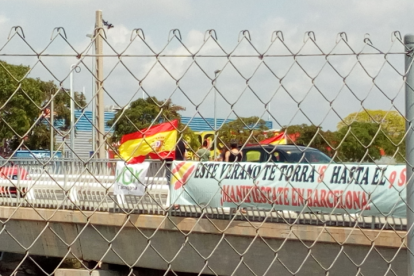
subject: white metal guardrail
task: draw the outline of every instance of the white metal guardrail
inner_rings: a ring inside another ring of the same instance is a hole
[[[162,176],[166,173],[160,169],[160,162],[152,162],[148,174],[153,176],[146,177],[147,192],[144,196],[114,195],[113,190],[113,184],[115,180],[114,160],[105,162],[91,162],[86,165],[81,162],[62,160],[55,161],[42,165],[34,160],[13,160],[13,164],[2,167],[5,168],[13,166],[18,168],[16,176],[7,175],[0,179],[0,205],[7,206],[29,206],[43,208],[54,208],[107,211],[121,210],[130,212],[136,210],[153,213],[163,213],[167,210],[169,202],[168,195],[168,187],[166,178]],[[69,173],[62,174],[65,170]],[[24,180],[21,175],[25,175]]]

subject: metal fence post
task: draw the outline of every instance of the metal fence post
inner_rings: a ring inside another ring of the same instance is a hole
[[[414,217],[414,185],[412,177],[412,170],[414,163],[414,137],[413,133],[414,123],[414,69],[412,71],[414,42],[414,35],[410,34],[404,36],[404,43],[408,52],[405,57],[405,71],[406,75],[405,84],[405,96],[406,118],[406,129],[407,133],[406,140],[406,152],[407,194],[407,232],[407,242],[408,248],[407,252],[408,268],[408,275],[413,275],[414,271],[414,233],[413,229]]]

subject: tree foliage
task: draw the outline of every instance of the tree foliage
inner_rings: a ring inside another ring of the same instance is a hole
[[[181,118],[179,111],[184,110],[184,107],[172,103],[171,98],[164,101],[159,100],[155,97],[150,97],[143,99],[139,99],[132,102],[128,108],[125,108],[118,111],[113,119],[108,121],[106,125],[113,127],[114,131],[112,139],[112,142],[116,142],[120,140],[123,135],[135,132],[153,125],[172,120]],[[183,136],[193,150],[199,148],[199,142],[194,133],[190,128],[180,123],[178,128],[179,136]]]
[[[180,118],[178,111],[185,109],[183,108],[172,104],[170,100],[167,100],[164,107],[162,102],[153,97],[149,97],[144,99],[139,99],[135,101],[131,102],[130,106],[120,110],[115,114],[114,118],[108,121],[106,125],[113,127],[114,130],[113,137],[116,141],[119,141],[123,135],[135,132],[141,129],[147,128],[151,125],[161,123],[166,121]]]
[[[42,89],[45,93],[45,97],[43,103],[43,109],[51,109],[51,101],[53,97],[54,113],[54,119],[62,121],[63,125],[61,126],[61,130],[68,130],[70,126],[70,105],[71,99],[69,90],[61,87],[58,87],[51,81],[47,82],[42,82]],[[75,110],[83,110],[86,106],[86,99],[84,94],[76,91],[74,91],[74,106]]]
[[[350,126],[341,128],[337,133],[337,140],[340,141],[340,145],[337,150],[338,152],[338,158],[343,161],[356,162],[371,162],[381,158],[381,151],[390,153],[395,151],[395,147],[386,132],[386,131],[381,128],[379,124],[367,122],[353,122]]]
[[[300,125],[293,125],[288,127],[284,127],[282,130],[287,132],[288,138],[292,140],[287,142],[292,143],[290,142],[300,145],[308,146],[319,149],[321,151],[329,155],[332,155],[332,148],[336,143],[335,138],[335,134],[330,131],[323,131],[322,128],[314,125],[309,125],[304,124]]]
[[[63,88],[59,89],[51,82],[43,82],[42,86],[45,96],[45,98],[42,104],[43,107],[41,111],[40,120],[34,125],[32,130],[28,136],[28,138],[25,142],[25,146],[30,149],[50,149],[50,138],[51,128],[50,123],[51,101],[53,97],[53,113],[55,125],[54,128],[63,131],[68,131],[70,128],[70,91]],[[74,106],[75,110],[80,110],[86,107],[86,99],[83,93],[75,92],[74,93],[75,104]],[[58,128],[55,123],[60,120],[61,124]],[[47,114],[48,112],[50,116],[43,116]]]
[[[4,106],[0,110],[0,140],[6,139],[9,140],[9,150],[14,150],[24,142],[24,146],[30,149],[48,149],[50,146],[50,124],[43,122],[46,109],[50,109],[51,95],[55,94],[54,100],[55,104],[55,119],[64,121],[64,129],[68,129],[70,118],[70,109],[69,111],[70,98],[69,93],[63,88],[59,89],[52,81],[47,82],[43,81],[38,78],[31,78],[27,76],[30,72],[30,67],[21,65],[13,65],[0,60],[0,106]],[[84,95],[75,91],[75,100],[77,109],[83,108],[86,104]]]
[[[248,144],[256,144],[263,139],[267,138],[264,133],[265,130],[268,130],[268,128],[265,121],[256,116],[250,117],[241,117],[233,121],[228,122],[222,125],[222,126],[218,131],[218,135],[220,143],[228,146],[231,140],[236,140],[239,145]]]
[[[362,110],[364,111],[352,113],[345,117],[337,126],[338,130],[346,126],[348,126],[355,122],[362,122],[369,123],[380,124],[385,131],[390,135],[395,137],[400,135],[405,132],[405,121],[403,117],[396,111],[372,110]]]
[[[1,121],[0,130],[0,138],[9,138],[16,136],[23,138],[34,122],[39,115],[39,112],[43,99],[40,80],[26,77],[30,69],[29,67],[21,65],[18,66],[9,64],[3,61],[0,61],[0,106],[3,106],[0,110],[0,117]]]
[[[369,132],[368,136],[363,139],[365,145],[368,141],[370,136],[380,128],[380,133],[375,142],[374,147],[370,149],[369,153],[372,154],[371,159],[380,158],[376,153],[375,147],[382,149],[386,156],[392,156],[399,162],[404,161],[405,151],[405,143],[404,139],[405,129],[405,119],[396,111],[372,110],[364,110],[364,111],[352,113],[345,117],[343,121],[338,124],[338,135],[337,140],[341,141],[344,137],[344,133],[348,131],[350,126],[353,131],[355,128],[355,136],[367,134]],[[345,148],[339,149],[340,155],[346,161],[351,161],[355,159],[355,154],[346,151],[353,149],[349,145],[349,143],[356,142],[356,140],[348,137]],[[368,130],[359,130],[361,125],[355,123],[367,123]],[[357,145],[352,146],[361,150],[357,143]],[[373,139],[374,135],[370,138]]]

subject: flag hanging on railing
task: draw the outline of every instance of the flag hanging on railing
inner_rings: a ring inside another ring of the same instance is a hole
[[[154,159],[164,159],[169,158],[174,159],[175,153],[175,148],[177,141],[177,133],[178,121],[174,119],[173,121],[160,124],[122,136],[121,140],[121,144],[119,148],[119,153],[120,157],[127,161],[129,164],[140,163],[144,161],[147,155]]]
[[[274,145],[281,144],[287,144],[287,139],[286,132],[283,132],[278,135],[271,137],[259,142],[261,144],[270,144]]]

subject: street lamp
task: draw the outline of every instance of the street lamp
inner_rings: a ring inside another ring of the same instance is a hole
[[[78,73],[80,72],[80,68],[76,64],[72,64],[71,66],[70,81],[70,131],[70,146],[72,151],[71,154],[72,159],[74,157],[75,145],[74,141],[75,139],[74,119],[75,101],[74,93],[73,88],[73,71],[77,72]]]
[[[93,76],[92,78],[92,102],[91,100],[92,108],[92,126],[93,124],[92,131],[92,149],[93,153],[95,153],[96,143],[95,144],[96,139],[96,135],[94,127],[96,122],[95,117],[96,112],[95,109],[96,106],[95,101],[95,94],[94,96],[95,88],[95,80]],[[95,63],[93,58],[92,61],[92,72],[95,72]],[[91,34],[87,34],[86,36],[93,40],[94,36]],[[92,47],[92,54],[95,55],[95,47]]]
[[[216,112],[217,106],[216,108],[217,103],[217,99],[216,93],[217,95],[216,83],[217,75],[222,71],[220,70],[216,70],[215,72],[214,70],[215,76],[215,78],[213,83],[214,89],[214,153],[213,158],[214,162],[216,160],[217,142],[217,119]]]
[[[50,89],[50,95],[51,99],[50,108],[50,129],[51,127],[50,136],[50,154],[51,158],[53,156],[54,146],[54,97],[54,93],[52,93],[52,90],[54,89]]]

